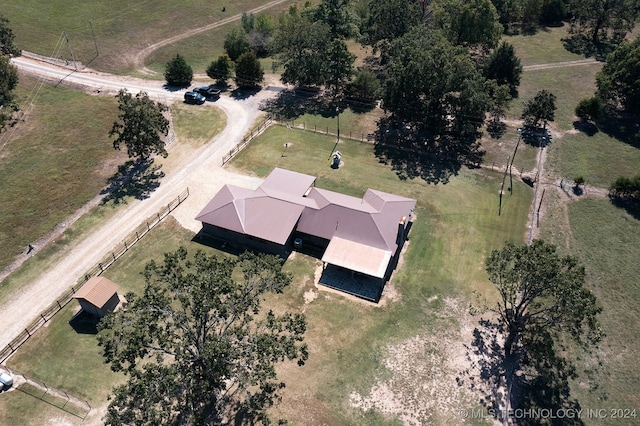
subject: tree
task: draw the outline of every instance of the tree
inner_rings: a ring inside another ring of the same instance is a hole
[[[9,56],[21,56],[21,50],[16,47],[14,43],[15,37],[9,25],[9,21],[7,18],[0,14],[0,55]]]
[[[441,28],[444,33],[451,43],[474,49],[490,50],[496,46],[503,32],[503,28],[499,21],[498,13],[490,0],[438,0],[433,3],[433,18],[437,27]]]
[[[14,44],[14,35],[9,25],[9,20],[0,14],[0,131],[2,131],[13,113],[18,110],[18,106],[15,100],[15,95],[13,91],[17,86],[19,80],[18,75],[17,68],[10,63],[10,56],[18,56],[22,53]]]
[[[576,31],[586,34],[594,45],[597,45],[611,36],[615,40],[622,40],[626,34],[633,28],[638,18],[639,8],[636,0],[583,0],[572,2],[572,12],[579,27]]]
[[[623,42],[608,56],[607,61],[602,68],[600,72],[596,75],[597,95],[604,100],[612,104],[616,107],[622,107],[634,114],[640,113],[640,37],[638,37],[632,42]]]
[[[351,78],[354,72],[353,64],[356,56],[349,51],[345,42],[340,39],[334,39],[327,47],[325,57],[326,57],[324,83],[328,87],[338,90],[342,89]]]
[[[513,92],[520,84],[520,80],[523,70],[520,59],[516,56],[514,46],[506,42],[502,42],[492,53],[488,58],[486,64],[483,69],[483,74],[487,79],[494,80],[500,85],[508,85]]]
[[[580,186],[585,184],[585,178],[581,175],[579,175],[574,178],[574,189],[576,192],[580,190]]]
[[[406,33],[413,27],[421,24],[421,14],[417,2],[410,0],[375,0],[369,2],[369,15],[361,30],[363,37],[363,42],[374,47],[374,50],[381,50],[384,54],[390,42],[402,36]]]
[[[193,78],[193,71],[191,67],[181,55],[176,54],[175,58],[168,62],[166,65],[164,76],[169,86],[185,87],[190,85]]]
[[[237,59],[235,67],[235,82],[240,87],[254,87],[258,85],[263,81],[264,75],[264,71],[254,52],[250,51],[244,53]]]
[[[278,382],[275,367],[285,360],[295,360],[302,366],[308,357],[306,344],[302,344],[307,322],[302,314],[264,312],[260,307],[264,296],[269,293],[280,294],[291,281],[291,276],[281,271],[281,263],[276,256],[243,254],[237,258],[219,257],[198,251],[192,259],[183,247],[174,252],[166,253],[162,265],[151,261],[144,270],[146,285],[142,295],[127,294],[124,308],[108,315],[100,322],[98,338],[105,359],[114,371],[120,371],[129,376],[128,381],[114,390],[105,420],[105,424],[219,424],[225,419],[230,422],[239,414],[246,420],[267,420],[264,410],[274,403],[284,383]]]
[[[234,27],[230,32],[226,34],[224,42],[224,47],[225,51],[231,60],[235,62],[242,54],[246,52],[251,50],[248,37],[243,28],[241,27]]]
[[[555,95],[546,90],[541,90],[531,99],[525,102],[523,112],[521,117],[524,121],[525,125],[533,127],[539,127],[540,122],[542,119],[545,129],[548,121],[554,121],[556,107],[555,103],[556,99]]]
[[[13,112],[18,111],[18,106],[15,101],[15,95],[13,91],[17,85],[19,80],[17,68],[11,64],[9,58],[3,55],[0,55],[0,131],[4,129]]]
[[[322,0],[319,5],[310,12],[312,16],[312,21],[319,21],[325,23],[329,28],[332,39],[345,39],[355,37],[358,35],[357,17],[350,7],[351,0]]]
[[[490,112],[492,116],[492,120],[494,124],[500,123],[499,122],[506,114],[507,107],[512,98],[510,94],[510,88],[506,85],[496,85],[493,90],[492,97]]]
[[[220,55],[216,60],[211,62],[206,71],[207,75],[218,83],[221,84],[226,84],[226,81],[231,77],[232,73],[232,62],[227,54]]]
[[[601,338],[601,331],[596,317],[602,310],[597,304],[595,296],[585,286],[585,270],[572,256],[560,257],[556,252],[556,247],[541,240],[534,240],[531,245],[516,246],[508,242],[504,248],[493,250],[486,261],[486,269],[490,280],[499,292],[499,303],[491,310],[498,315],[501,328],[504,334],[503,350],[507,359],[516,353],[520,345],[533,335],[543,332],[548,333],[557,341],[562,336],[567,336],[580,343],[595,343]]]
[[[600,98],[596,96],[591,97],[582,99],[578,104],[575,109],[575,113],[578,118],[583,121],[588,121],[595,122],[602,116],[603,112],[603,107]]]
[[[166,105],[152,101],[145,92],[140,92],[134,97],[123,88],[117,95],[119,113],[118,117],[119,121],[115,121],[109,135],[116,138],[113,143],[114,148],[119,150],[122,143],[126,146],[129,157],[137,157],[140,161],[148,159],[154,153],[167,157],[168,153],[165,148],[165,143],[161,136],[167,136],[169,128],[169,122],[162,113],[169,110]]]
[[[610,187],[609,192],[609,196],[613,201],[634,202],[640,202],[640,173],[632,178],[622,177],[617,178]]]
[[[383,95],[383,107],[392,114],[392,119],[397,122],[415,126],[436,136],[451,134],[473,136],[483,121],[490,102],[485,79],[481,76],[465,48],[452,45],[441,33],[422,27],[416,27],[390,45]]]
[[[376,99],[380,87],[380,83],[374,73],[366,69],[357,71],[354,79],[348,86],[347,92],[350,97],[365,101],[371,101]]]

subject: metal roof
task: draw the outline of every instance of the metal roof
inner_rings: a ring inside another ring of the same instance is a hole
[[[392,257],[393,253],[389,250],[385,250],[333,236],[322,258],[322,261],[351,270],[375,277],[380,278],[384,278],[387,267]]]
[[[118,287],[116,284],[104,277],[98,276],[89,279],[72,297],[78,299],[83,299],[95,306],[101,309],[109,300],[113,295],[117,293]]]

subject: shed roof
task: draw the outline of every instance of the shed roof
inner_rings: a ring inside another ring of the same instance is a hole
[[[83,299],[95,306],[101,308],[117,293],[118,287],[116,284],[104,277],[98,276],[89,279],[72,297],[78,299]]]

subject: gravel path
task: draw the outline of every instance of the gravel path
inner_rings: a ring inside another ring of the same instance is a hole
[[[184,160],[182,165],[164,177],[159,188],[147,199],[131,201],[127,209],[89,234],[73,248],[59,254],[60,258],[55,266],[43,272],[40,277],[12,296],[3,307],[3,318],[0,333],[0,347],[4,347],[60,295],[74,284],[81,275],[96,264],[111,249],[123,240],[145,219],[153,215],[165,206],[186,188],[190,188],[190,197],[171,214],[185,227],[197,233],[201,225],[193,219],[197,213],[223,184],[230,183],[252,188],[258,186],[262,179],[229,172],[221,168],[221,157],[239,142],[260,115],[259,104],[265,98],[275,95],[275,91],[263,90],[256,95],[243,100],[234,100],[223,96],[214,104],[227,115],[227,127],[208,144]],[[166,102],[181,101],[184,91],[168,92],[162,88],[162,82],[154,82],[94,72],[89,70],[69,74],[69,70],[23,58],[16,58],[12,61],[21,71],[52,79],[63,79],[68,84],[81,86],[87,89],[104,93],[115,93],[123,87],[134,93],[141,90],[161,98]],[[168,150],[177,149],[174,143]],[[212,107],[208,102],[205,107]]]

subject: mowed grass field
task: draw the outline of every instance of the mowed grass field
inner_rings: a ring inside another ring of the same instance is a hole
[[[126,157],[125,153],[114,150],[108,134],[117,114],[117,101],[111,97],[97,97],[63,87],[40,83],[22,75],[17,89],[18,101],[25,114],[24,120],[0,134],[0,245],[3,249],[0,254],[0,269],[6,267],[15,256],[26,251],[29,243],[33,243],[98,194]]]
[[[44,2],[33,0],[1,1],[0,6],[3,15],[7,17],[16,36],[16,43],[20,48],[40,54],[71,60],[71,50],[76,60],[97,69],[112,72],[124,72],[132,70],[134,55],[149,45],[192,29],[202,27],[265,4],[267,0],[240,0],[229,2],[222,0],[203,1],[199,0],[187,0],[178,2],[169,0],[144,0],[132,2],[125,0],[108,1],[92,0],[80,2],[65,0],[55,0]],[[207,50],[207,46],[200,46],[199,57]],[[173,51],[167,54],[173,56],[177,52]]]

